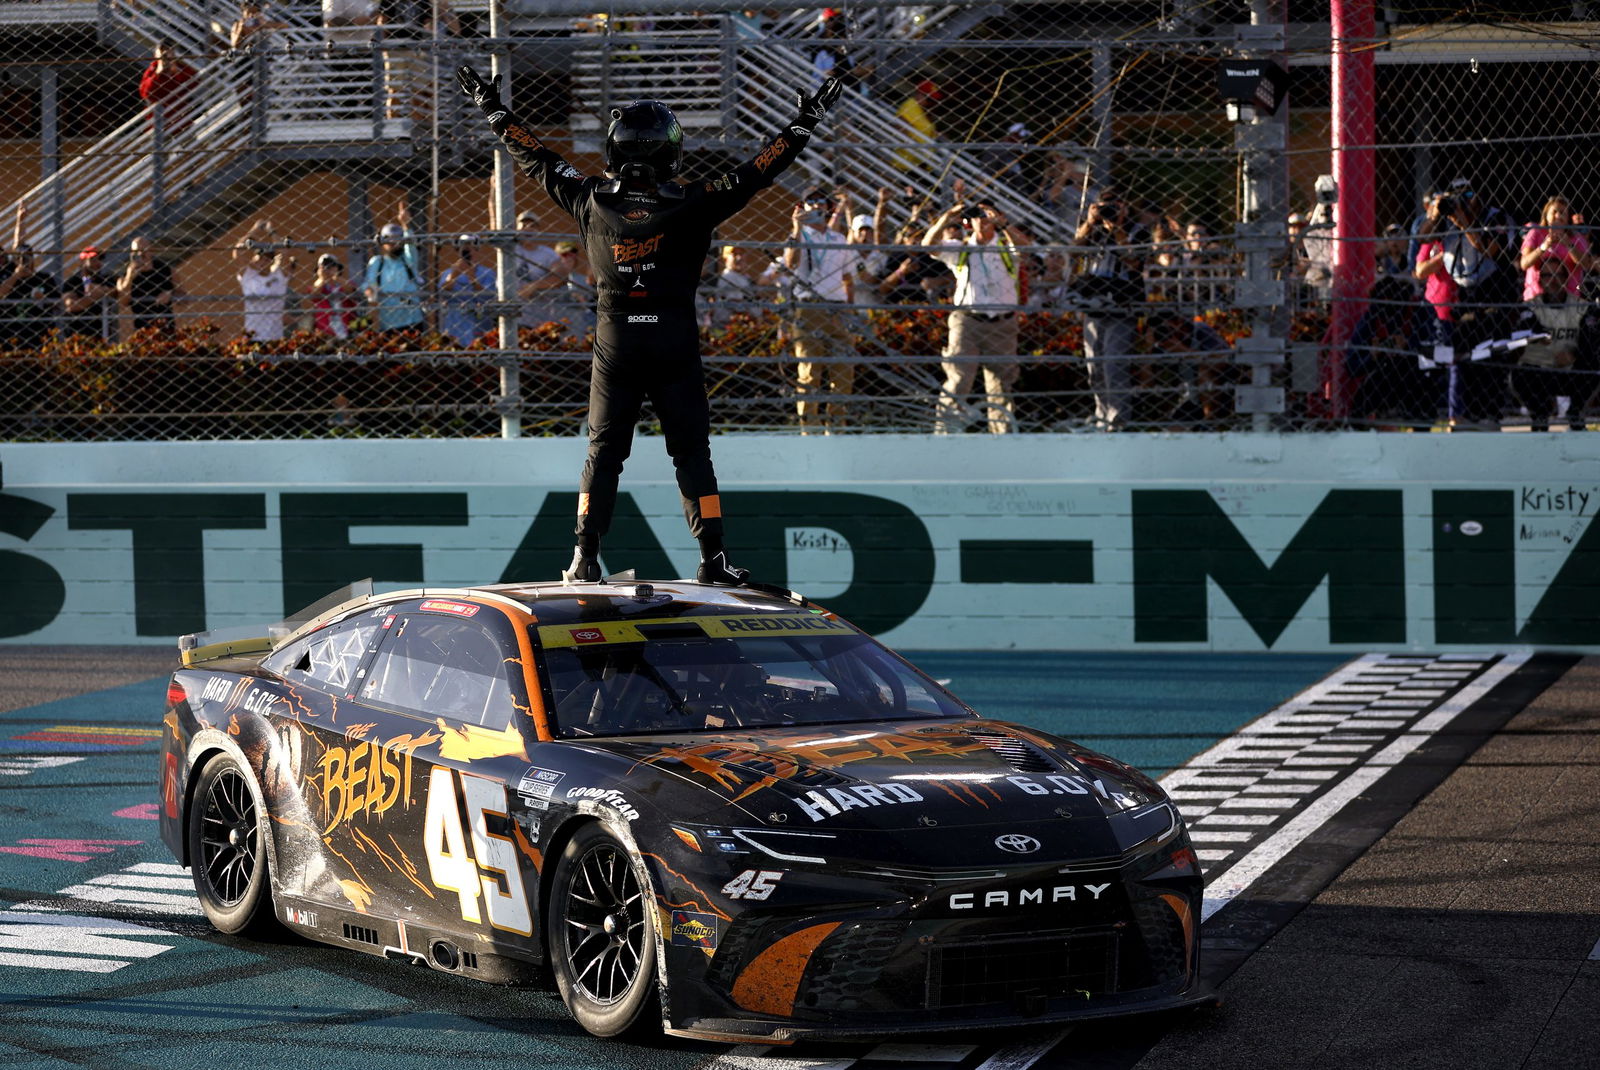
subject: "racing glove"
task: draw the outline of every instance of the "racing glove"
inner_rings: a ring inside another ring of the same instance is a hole
[[[500,98],[501,75],[496,75],[486,83],[471,65],[462,65],[457,69],[456,76],[461,89],[488,117],[492,126],[506,118],[508,109]]]
[[[813,131],[825,116],[828,108],[836,101],[843,89],[842,83],[837,78],[829,77],[813,92],[809,94],[803,90],[797,92],[797,103],[799,112],[795,125],[803,127],[809,132]]]

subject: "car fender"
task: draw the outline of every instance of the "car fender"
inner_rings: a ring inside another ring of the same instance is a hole
[[[264,775],[268,752],[273,745],[273,736],[266,726],[258,722],[253,725],[256,731],[245,737],[246,728],[241,727],[237,736],[210,726],[203,727],[192,736],[186,750],[182,775],[184,786],[180,814],[185,866],[193,864],[188,855],[188,820],[198,779],[194,774],[217,754],[227,754],[249,772],[256,805],[268,815],[266,841],[269,869],[276,891],[276,875],[278,871],[277,822],[271,818],[271,803],[265,798]],[[246,738],[246,743],[261,742],[261,746],[249,748],[240,745],[237,738]],[[249,751],[253,749],[259,757],[253,758]]]

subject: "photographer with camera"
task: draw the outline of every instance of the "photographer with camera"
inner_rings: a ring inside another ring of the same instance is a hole
[[[852,363],[830,363],[829,359],[857,355],[844,307],[854,302],[853,254],[848,247],[848,239],[839,224],[849,214],[845,197],[834,199],[821,188],[811,190],[792,212],[789,246],[783,253],[783,264],[793,275],[795,303],[794,352],[797,359],[797,413],[801,434],[809,434],[820,426],[826,432],[846,425],[848,409],[836,399],[824,405],[807,397],[818,392],[847,396],[853,392],[855,367]]]
[[[443,294],[440,331],[464,347],[495,326],[487,305],[496,298],[496,274],[492,269],[474,260],[477,238],[470,234],[461,234],[457,240],[458,259],[441,273],[438,286]]]
[[[1504,210],[1485,205],[1466,178],[1456,178],[1437,202],[1437,216],[1423,229],[1437,238],[1440,267],[1456,286],[1451,343],[1459,359],[1482,341],[1506,335],[1505,327],[1519,296],[1520,275],[1510,257],[1515,229]],[[1505,392],[1505,369],[1492,361],[1455,360],[1450,366],[1449,413],[1454,427],[1492,429],[1497,427]]]
[[[1134,353],[1137,304],[1144,301],[1143,256],[1150,239],[1144,228],[1132,219],[1117,190],[1108,185],[1090,207],[1074,238],[1083,261],[1071,289],[1083,312],[1085,363],[1095,403],[1094,424],[1104,430],[1124,430],[1131,415],[1131,363]]]
[[[1017,430],[1011,392],[1019,375],[1017,313],[1024,295],[1025,260],[1017,250],[1003,214],[987,201],[950,207],[927,229],[922,244],[935,249],[934,256],[952,269],[956,284],[942,369],[945,379],[936,408],[936,434],[961,430],[968,396],[980,367],[984,377],[988,431],[999,434]],[[963,222],[967,236],[953,241],[944,236],[952,220]]]

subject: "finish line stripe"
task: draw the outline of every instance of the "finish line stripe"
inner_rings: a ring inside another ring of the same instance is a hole
[[[1286,854],[1334,817],[1342,808],[1525,663],[1532,654],[1524,651],[1501,659],[1363,765],[1355,769],[1228,869],[1209,881],[1202,911],[1202,921],[1207,920],[1247,889]]]

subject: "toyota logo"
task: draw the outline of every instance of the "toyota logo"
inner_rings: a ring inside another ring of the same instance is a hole
[[[996,846],[1003,850],[1011,853],[1024,854],[1037,851],[1041,846],[1038,840],[1030,836],[1018,834],[1007,834],[997,837],[994,842]]]

